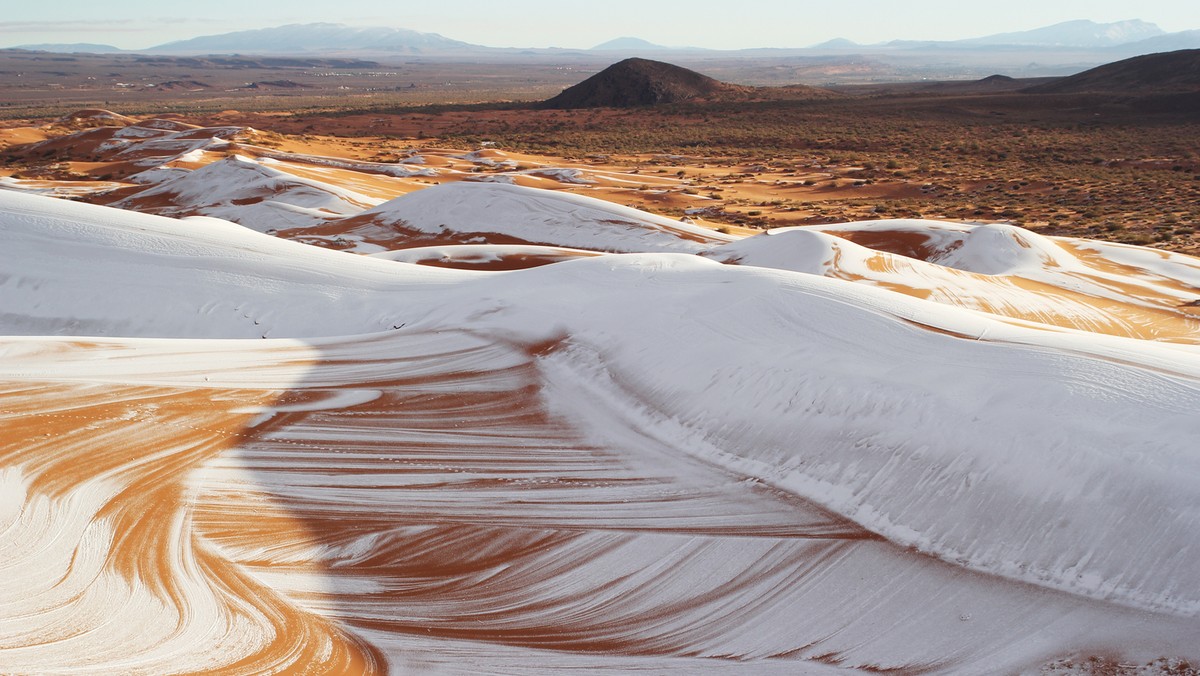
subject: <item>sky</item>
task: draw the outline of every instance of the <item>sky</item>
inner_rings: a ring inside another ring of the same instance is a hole
[[[114,3],[91,0],[1,1],[0,47],[44,43],[101,43],[127,49],[140,49],[191,37],[296,23],[330,22],[359,26],[385,26],[437,33],[453,39],[495,47],[546,47],[587,48],[617,37],[634,36],[664,45],[732,49],[759,47],[805,47],[838,37],[866,44],[896,39],[949,40],[1036,28],[1077,18],[1103,22],[1138,19],[1158,24],[1165,32],[1200,29],[1200,2],[1189,0],[1008,0],[980,3],[958,0],[608,0],[597,2],[558,0],[208,0],[169,2],[162,0],[120,0]]]

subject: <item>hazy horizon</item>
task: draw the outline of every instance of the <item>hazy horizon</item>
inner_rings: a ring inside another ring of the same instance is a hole
[[[6,6],[7,20],[0,24],[0,47],[45,43],[98,43],[126,49],[142,49],[193,37],[301,23],[340,23],[355,26],[385,26],[439,34],[460,41],[494,47],[586,49],[615,38],[629,36],[664,45],[730,49],[761,47],[806,47],[839,37],[866,44],[895,40],[954,40],[1037,28],[1081,18],[1102,23],[1136,19],[1156,24],[1167,33],[1200,28],[1200,8],[1180,2],[1150,0],[1134,4],[1127,0],[1090,2],[1074,0],[1052,3],[1017,0],[985,6],[935,0],[904,4],[874,0],[842,5],[802,1],[763,0],[740,3],[736,15],[727,4],[708,1],[650,3],[610,0],[603,14],[582,15],[579,6],[544,0],[513,0],[503,5],[483,0],[461,0],[453,4],[376,3],[364,0],[344,0],[334,4],[309,0],[246,2],[215,0],[194,6],[137,0],[108,5],[72,0],[55,4]]]

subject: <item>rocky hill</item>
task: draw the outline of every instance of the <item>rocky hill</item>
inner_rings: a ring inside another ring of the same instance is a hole
[[[557,109],[604,107],[636,107],[679,102],[703,98],[747,96],[754,88],[725,83],[686,68],[663,62],[639,58],[629,58],[615,64],[578,84],[566,89],[560,94],[544,102],[543,107]]]
[[[556,96],[541,103],[539,107],[554,109],[598,108],[602,107],[629,108],[693,101],[803,100],[835,97],[840,95],[828,90],[800,84],[772,87],[754,87],[727,83],[677,65],[641,58],[628,58],[613,65]]]

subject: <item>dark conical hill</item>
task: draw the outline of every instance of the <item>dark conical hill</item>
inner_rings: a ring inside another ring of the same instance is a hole
[[[707,98],[746,97],[754,88],[725,83],[680,66],[642,58],[629,58],[615,64],[580,83],[566,89],[558,95],[542,103],[542,107],[557,109],[608,107],[622,108],[648,106]]]

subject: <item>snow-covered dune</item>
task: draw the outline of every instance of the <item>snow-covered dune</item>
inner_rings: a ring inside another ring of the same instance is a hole
[[[590,197],[502,183],[458,182],[431,187],[396,198],[347,220],[344,224],[348,232],[369,232],[379,229],[401,230],[439,244],[483,242],[502,244],[537,244],[614,252],[698,252],[715,243],[727,242],[734,238],[707,229]]]
[[[287,242],[209,217],[178,220],[15,193],[0,193],[0,563],[0,671],[97,673],[231,671],[522,673],[699,673],[737,668],[763,673],[1031,673],[1060,658],[1200,659],[1200,451],[1200,347],[1095,331],[1079,320],[1088,290],[1106,283],[1105,313],[1126,288],[1129,308],[1187,291],[1193,263],[1136,250],[1028,238],[1023,230],[909,222],[900,227],[930,255],[922,259],[870,249],[828,232],[800,229],[729,243],[674,222],[574,197],[499,184],[458,184],[421,190],[373,210],[416,232],[474,232],[633,254],[561,255],[561,262],[499,273],[414,266],[433,251],[364,257]],[[1119,288],[1120,270],[1155,271]],[[1001,311],[1024,300],[1037,310],[1026,316]],[[1192,325],[1163,311],[1179,336]],[[438,256],[479,257],[447,246]],[[549,252],[497,249],[496,256]]]
[[[376,332],[404,322],[406,300],[423,280],[421,298],[454,273],[330,251],[275,238],[223,220],[201,217],[180,220],[17,193],[0,192],[0,230],[5,254],[0,261],[0,333],[7,335],[64,335],[197,338],[310,337]]]
[[[124,163],[144,168],[157,166],[184,154],[204,148],[229,146],[230,141],[253,131],[242,127],[222,127],[202,128],[170,120],[152,119],[119,127],[97,127],[47,139],[29,146],[22,152],[32,156],[52,154],[65,155],[78,159]]]
[[[996,316],[1034,322],[1052,329],[1068,327],[1098,333],[1195,344],[1200,342],[1200,261],[1176,254],[1067,238],[1049,238],[1009,225],[968,225],[927,221],[880,221],[874,222],[778,229],[710,249],[701,255],[726,263],[795,271],[854,281],[952,306],[983,311]],[[864,240],[879,249],[856,244]]]
[[[245,156],[233,155],[139,191],[111,204],[115,207],[169,216],[204,215],[234,221],[260,232],[309,226],[355,214],[378,204],[381,200],[333,185],[292,175]]]

